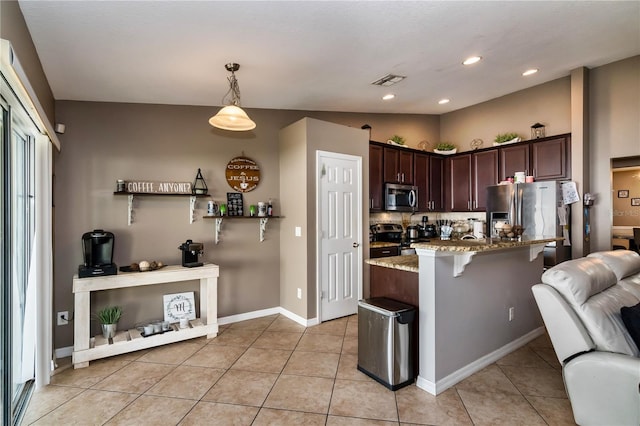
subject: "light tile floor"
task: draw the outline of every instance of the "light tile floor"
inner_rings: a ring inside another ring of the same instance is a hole
[[[51,385],[35,393],[27,409],[22,425],[218,425],[395,425],[416,424],[439,425],[574,425],[570,404],[563,386],[560,368],[548,337],[542,336],[435,397],[411,385],[395,392],[390,391],[357,370],[357,315],[305,328],[279,314],[220,327],[220,334],[214,339],[201,338],[92,362],[89,367],[77,370],[69,369],[53,376]]]

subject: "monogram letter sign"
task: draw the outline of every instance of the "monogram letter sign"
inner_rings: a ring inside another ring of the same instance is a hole
[[[164,312],[164,320],[173,323],[180,322],[181,319],[185,318],[191,320],[196,319],[195,308],[195,301],[194,292],[184,292],[186,293],[168,294],[163,296]]]

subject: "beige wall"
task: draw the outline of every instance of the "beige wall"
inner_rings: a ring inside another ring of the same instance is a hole
[[[219,296],[219,316],[229,316],[282,305],[304,318],[315,316],[315,281],[309,281],[305,296],[309,306],[289,298],[293,292],[280,289],[281,277],[287,284],[282,288],[287,289],[291,280],[303,279],[302,275],[281,276],[281,259],[293,252],[300,254],[297,240],[291,251],[279,241],[281,225],[290,231],[289,220],[296,218],[305,236],[314,225],[315,211],[308,211],[298,220],[297,205],[309,202],[298,198],[291,208],[281,205],[281,178],[304,178],[310,159],[304,158],[299,164],[289,164],[286,154],[281,155],[278,141],[280,129],[308,115],[347,125],[365,143],[350,144],[345,138],[318,140],[309,145],[307,157],[314,155],[316,148],[363,156],[363,176],[368,176],[368,159],[367,132],[361,130],[362,114],[269,110],[247,110],[258,125],[254,132],[234,133],[213,129],[206,120],[218,109],[206,107],[59,101],[56,106],[58,121],[66,123],[67,131],[61,138],[63,150],[55,156],[56,171],[55,190],[56,217],[54,311],[73,310],[71,279],[81,261],[81,234],[96,228],[103,228],[116,234],[114,261],[120,266],[143,260],[157,260],[174,264],[179,263],[181,254],[177,247],[188,238],[205,244],[204,260],[221,265]],[[191,181],[200,167],[214,200],[223,201],[229,188],[224,177],[224,168],[229,160],[244,153],[261,166],[262,180],[257,189],[244,195],[245,206],[272,198],[275,203],[275,214],[286,218],[269,220],[265,242],[258,242],[258,222],[224,220],[220,244],[214,245],[213,221],[201,219],[206,212],[206,200],[198,200],[195,224],[188,223],[188,199],[156,196],[135,198],[134,224],[127,226],[127,198],[113,195],[116,179],[130,179]],[[92,306],[97,307],[107,303],[122,303],[127,310],[122,326],[128,326],[162,316],[161,296],[164,289],[97,294]],[[55,348],[72,345],[72,327],[56,327]],[[374,128],[382,128],[397,116],[376,114],[366,120]],[[411,128],[422,128],[437,133],[424,124],[434,121],[430,116],[416,116]],[[315,240],[308,240],[308,261],[315,262]],[[165,293],[184,288],[196,289],[195,284],[167,286]],[[315,268],[307,265],[303,268],[307,278],[315,276]],[[363,192],[368,195],[368,179],[364,179]]]
[[[45,75],[34,45],[20,9],[18,1],[10,0],[2,0],[0,3],[0,38],[10,41],[17,55],[21,65],[32,87],[50,122],[55,124],[55,107],[54,98]]]
[[[571,132],[570,78],[565,77],[463,109],[440,115],[440,141],[448,141],[457,145],[459,151],[470,151],[470,141],[478,138],[483,140],[483,147],[490,147],[498,134],[513,132],[517,133],[524,139],[530,139],[530,126],[537,122],[545,124],[547,136]]]
[[[595,204],[591,211],[592,234],[591,251],[611,249],[611,229],[613,214],[612,174],[609,159],[636,156],[640,156],[640,55],[590,70],[590,77],[590,153],[590,189],[597,197]]]
[[[370,139],[374,141],[385,142],[394,135],[397,134],[405,138],[407,146],[417,149],[420,142],[425,141],[432,143],[439,139],[440,129],[440,118],[436,115],[404,114],[332,113],[334,112],[308,112],[306,115],[317,119],[358,128],[365,124],[372,126]]]
[[[285,214],[281,220],[280,247],[280,302],[282,307],[303,318],[309,318],[308,307],[310,297],[308,276],[309,260],[307,246],[311,230],[308,222],[307,205],[308,182],[306,178],[307,136],[305,120],[300,120],[281,130],[279,136],[280,176],[280,203]],[[295,237],[295,227],[300,227],[302,232],[300,237]],[[303,290],[302,299],[297,299],[297,287]]]
[[[281,302],[283,307],[306,318],[315,318],[317,314],[317,295],[316,264],[318,239],[316,219],[317,201],[316,197],[317,185],[316,154],[319,150],[356,156],[362,158],[362,233],[361,237],[363,258],[368,257],[368,151],[369,133],[364,131],[310,118],[305,118],[288,126],[280,132],[281,199],[284,211],[292,211],[291,215],[282,220],[281,237]],[[302,226],[302,237],[294,237],[295,226]],[[296,293],[298,287],[303,289],[303,300],[297,300]],[[368,279],[363,277],[364,286],[367,286]],[[300,312],[307,312],[305,316]]]
[[[363,254],[362,258],[368,258],[369,249],[368,245],[369,187],[369,143],[368,132],[359,129],[347,128],[327,122],[311,119],[307,119],[307,179],[308,185],[307,212],[309,230],[316,230],[316,219],[317,203],[316,194],[317,188],[316,151],[320,150],[362,157],[362,195],[361,199],[362,217],[362,224],[361,249]],[[316,317],[316,272],[315,268],[318,242],[316,232],[309,232],[308,246],[309,264],[315,266],[307,270],[309,284],[309,301],[308,306],[309,318]],[[364,286],[368,292],[368,278],[365,274],[363,278]]]

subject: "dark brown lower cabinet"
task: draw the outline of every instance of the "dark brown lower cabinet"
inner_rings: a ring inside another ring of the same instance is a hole
[[[398,256],[400,253],[400,249],[399,244],[398,246],[380,247],[370,248],[370,258],[376,258],[385,257]]]
[[[370,268],[370,297],[383,297],[393,299],[414,306],[418,309],[419,305],[419,274],[416,272],[412,272],[372,265]],[[414,371],[417,377],[419,371],[418,353],[419,343],[419,338],[418,315],[413,321],[412,336],[414,344],[413,349]]]

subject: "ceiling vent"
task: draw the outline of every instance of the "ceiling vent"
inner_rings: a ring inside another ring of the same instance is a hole
[[[402,76],[390,74],[387,75],[371,83],[373,85],[384,86],[386,87],[391,86],[401,81],[406,78],[406,76]]]

